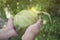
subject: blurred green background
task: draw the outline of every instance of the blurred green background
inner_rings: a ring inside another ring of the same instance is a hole
[[[37,36],[35,40],[60,40],[60,0],[0,0],[0,18],[5,19],[6,19],[6,17],[4,9],[6,7],[8,7],[10,12],[11,12],[12,15],[15,15],[22,10],[27,9],[34,7],[39,11],[42,11],[47,12],[51,15],[52,23],[51,25],[49,21],[48,22],[49,18],[44,15],[42,16],[44,20],[48,21],[46,24],[42,25],[42,31],[39,33],[38,38]],[[19,40],[19,39],[18,38],[18,40]]]

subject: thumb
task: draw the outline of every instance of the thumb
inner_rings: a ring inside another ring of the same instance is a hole
[[[36,23],[37,27],[38,26],[42,25],[42,20],[40,16]]]
[[[13,23],[13,18],[9,18],[7,23],[7,27],[9,27],[13,28],[14,24]]]

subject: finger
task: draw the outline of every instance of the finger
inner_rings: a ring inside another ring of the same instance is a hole
[[[13,23],[13,19],[11,18],[8,20],[7,27],[12,27],[13,29],[14,24]]]
[[[36,25],[40,26],[41,24],[42,26],[42,21],[40,16],[36,23]]]
[[[12,20],[15,18],[11,15],[9,19],[13,19]]]

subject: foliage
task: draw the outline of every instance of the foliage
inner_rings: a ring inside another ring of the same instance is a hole
[[[50,15],[51,13],[52,23],[51,25],[49,21],[48,20],[50,19],[45,16],[42,16],[44,21],[46,18],[46,22],[47,20],[48,22],[42,26],[42,30],[36,38],[36,40],[60,40],[59,36],[60,38],[60,28],[59,30],[60,26],[59,23],[60,25],[60,0],[0,0],[0,18],[1,18],[5,19],[6,17],[4,9],[6,7],[8,7],[10,12],[11,12],[12,15],[15,15],[22,10],[27,9],[31,9],[33,7],[37,8],[36,9],[36,10],[48,12]],[[19,40],[18,38],[17,40]]]

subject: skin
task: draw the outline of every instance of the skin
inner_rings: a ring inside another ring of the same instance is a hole
[[[23,36],[22,35],[22,40],[34,40],[34,39],[40,31],[41,30],[41,26],[42,22],[41,19],[38,19],[36,23],[32,25],[29,26],[26,30]],[[16,32],[14,28],[13,22],[13,18],[11,16],[8,21],[7,25],[6,25],[1,29],[0,30],[0,40],[6,40],[11,37],[17,36],[18,34]]]
[[[9,18],[7,25],[6,25],[1,29],[0,30],[0,40],[3,40],[4,38],[4,40],[9,38],[10,37],[16,36],[17,34],[15,30],[14,31],[13,20],[12,18]]]
[[[34,40],[34,39],[38,34],[41,30],[41,28],[42,22],[40,18],[39,20],[36,20],[38,21],[34,24],[29,26],[22,37],[22,40]]]

